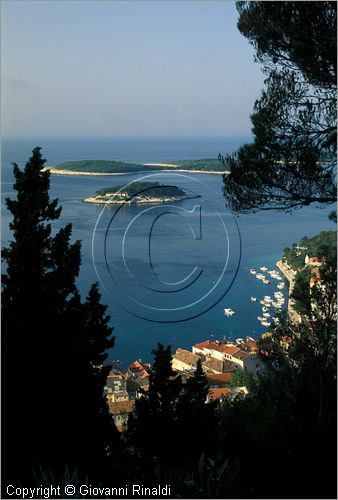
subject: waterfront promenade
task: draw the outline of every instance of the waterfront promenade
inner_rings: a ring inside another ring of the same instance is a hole
[[[294,301],[289,297],[292,293],[294,286],[295,281],[296,273],[288,264],[281,260],[276,263],[276,267],[282,272],[289,283],[289,290],[288,309],[288,313],[291,319],[295,322],[301,323],[301,315],[294,310]]]

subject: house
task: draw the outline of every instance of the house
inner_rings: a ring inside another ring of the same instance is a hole
[[[112,370],[109,374],[107,378],[105,387],[104,392],[107,398],[108,402],[127,401],[129,397],[127,390],[127,385],[125,376],[117,370]]]
[[[233,355],[234,359],[243,370],[248,372],[252,374],[255,374],[263,368],[263,365],[256,352],[248,352],[240,350]]]
[[[134,407],[134,401],[128,400],[130,401],[111,402],[108,404],[109,410],[113,417],[115,425],[120,432],[124,430],[127,424],[129,414],[133,411]]]
[[[219,400],[221,402],[230,395],[231,391],[229,388],[213,388],[208,390],[207,399],[206,398],[206,403],[208,403],[215,400]]]
[[[261,367],[261,363],[257,355],[258,348],[257,343],[254,339],[247,339],[247,342],[239,345],[236,345],[228,341],[207,341],[197,344],[192,347],[193,352],[206,358],[203,364],[206,368],[206,373],[221,373],[227,371],[227,369],[241,369],[253,373],[257,373]],[[209,360],[218,360],[218,367],[215,369],[216,362],[213,362],[213,366],[206,366],[211,363]],[[220,362],[224,364],[221,368]]]
[[[210,342],[211,341],[207,340],[192,346],[192,352],[195,354],[201,355],[204,354],[204,347],[206,347]]]
[[[309,267],[312,266],[320,266],[324,263],[324,259],[319,258],[316,256],[309,257],[307,254],[305,257],[305,265]]]
[[[130,399],[135,399],[139,398],[141,394],[149,389],[149,376],[150,364],[145,364],[140,360],[135,361],[125,370],[124,375],[126,379],[127,390]]]
[[[136,360],[128,366],[124,373],[127,379],[131,377],[136,378],[145,378],[149,376],[150,364],[145,364],[140,360]]]
[[[172,358],[172,366],[173,370],[184,371],[195,370],[197,366],[197,362],[200,356],[184,349],[178,348],[176,352]]]

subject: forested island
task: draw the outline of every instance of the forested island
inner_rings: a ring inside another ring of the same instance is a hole
[[[217,159],[194,159],[190,160],[179,160],[167,163],[131,163],[109,160],[81,160],[65,162],[56,165],[44,167],[53,174],[66,175],[115,175],[130,174],[138,172],[176,171],[181,172],[188,172],[192,171],[200,173],[207,173],[220,174],[224,173],[224,167],[221,161]]]
[[[117,185],[103,188],[97,191],[94,196],[83,199],[82,201],[87,203],[108,204],[122,204],[135,202],[136,203],[150,203],[165,202],[180,201],[186,199],[197,198],[201,196],[193,193],[189,194],[176,186],[168,185],[162,185],[158,182],[135,182],[128,185]]]

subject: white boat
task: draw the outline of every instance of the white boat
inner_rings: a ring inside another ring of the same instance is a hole
[[[266,285],[270,284],[270,281],[266,279],[261,280],[264,282],[262,283]]]
[[[260,321],[264,321],[266,319],[264,317],[260,316],[259,316],[256,318]]]
[[[250,271],[249,271],[252,275],[256,275],[257,271],[254,269],[250,269]]]
[[[264,300],[269,301],[271,301],[271,299],[272,301],[271,296],[266,296],[268,295],[264,296]]]
[[[265,305],[266,302],[264,300],[260,300],[260,304]]]
[[[279,276],[276,276],[277,281],[278,280],[282,280],[282,277],[278,275]]]
[[[283,289],[285,285],[284,283],[278,283],[277,286],[278,289]]]
[[[267,327],[271,326],[271,323],[266,321],[262,321],[261,323],[262,325]]]
[[[267,312],[263,312],[263,317],[266,318],[270,317],[270,314]]]
[[[256,302],[257,301],[257,297],[251,296],[251,300],[252,302]]]
[[[240,344],[244,343],[244,340],[241,338],[240,338],[236,339],[236,341],[237,345],[239,343]]]
[[[256,274],[256,278],[261,280],[265,279],[265,275],[258,273]]]
[[[254,339],[252,337],[248,336],[246,338],[247,341],[254,341]]]
[[[234,315],[236,313],[230,308],[226,308],[228,309],[224,309],[224,315],[228,317],[230,317]]]
[[[268,268],[263,266],[264,267],[260,267],[260,270],[264,272],[267,272],[268,270]]]
[[[262,309],[263,312],[267,312],[268,310],[269,309],[265,306],[263,306]]]

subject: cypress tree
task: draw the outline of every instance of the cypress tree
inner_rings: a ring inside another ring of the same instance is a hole
[[[42,171],[45,161],[41,155],[41,148],[36,147],[23,171],[14,163],[16,200],[6,199],[6,206],[13,216],[10,228],[13,232],[13,238],[8,247],[3,250],[3,258],[6,264],[6,272],[2,277],[3,286],[2,301],[2,397],[3,475],[4,483],[10,481],[33,482],[33,470],[40,465],[50,467],[53,471],[63,473],[66,466],[80,466],[86,473],[93,469],[93,463],[99,464],[107,451],[112,449],[115,428],[105,406],[103,388],[109,367],[102,367],[106,356],[105,351],[113,346],[112,329],[108,325],[109,317],[105,316],[105,306],[100,305],[100,296],[96,285],[92,287],[86,302],[82,304],[76,284],[81,262],[80,242],[71,243],[71,224],[53,233],[51,223],[60,217],[61,209],[57,200],[49,200],[50,173]]]

